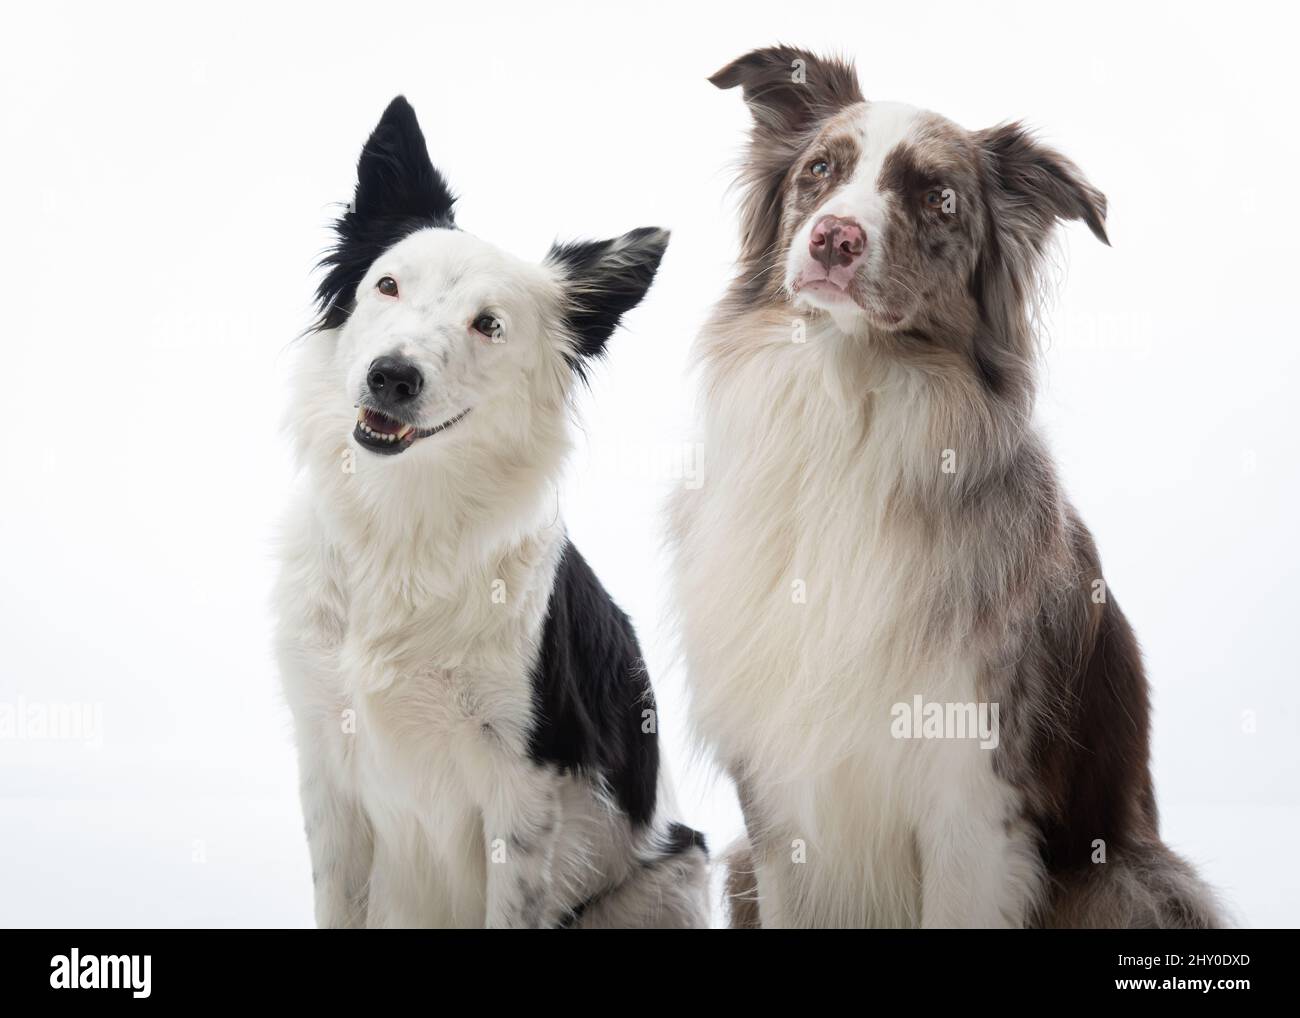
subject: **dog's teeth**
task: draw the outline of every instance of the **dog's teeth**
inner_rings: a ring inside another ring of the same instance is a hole
[[[399,439],[405,438],[413,429],[410,425],[405,425],[395,437]]]

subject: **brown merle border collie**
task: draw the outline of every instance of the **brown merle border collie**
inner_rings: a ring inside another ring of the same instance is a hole
[[[1222,921],[1209,888],[1160,839],[1149,762],[1149,693],[1135,637],[1106,585],[1094,541],[1062,493],[1051,459],[1031,420],[1036,387],[1032,301],[1044,252],[1058,220],[1081,220],[1105,243],[1105,200],[1072,163],[1013,124],[972,132],[928,111],[863,99],[852,65],[777,47],[747,54],[710,79],[721,89],[740,87],[755,121],[744,168],[739,274],[699,337],[708,481],[677,496],[672,508],[675,573],[696,729],[738,784],[749,843],[729,853],[732,923],[769,926],[1213,927]]]

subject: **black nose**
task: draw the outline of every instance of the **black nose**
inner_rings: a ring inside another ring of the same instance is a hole
[[[368,386],[375,399],[382,404],[396,405],[410,401],[419,395],[424,381],[419,370],[409,361],[389,356],[383,356],[374,360],[370,366],[366,377]]]

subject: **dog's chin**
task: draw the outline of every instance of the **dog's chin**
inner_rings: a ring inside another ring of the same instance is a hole
[[[791,288],[796,302],[830,313],[837,321],[860,320],[874,328],[890,331],[903,327],[906,316],[883,306],[880,302],[860,292],[857,287],[843,287],[828,279],[802,279],[795,282]]]
[[[850,311],[860,309],[850,291],[826,279],[818,280],[801,280],[796,282],[792,288],[796,300],[817,309],[834,312]]]
[[[367,451],[380,455],[391,456],[405,452],[418,442],[431,438],[455,426],[470,412],[469,407],[440,424],[429,427],[423,427],[396,419],[372,407],[362,406],[359,410],[352,437],[357,444]]]

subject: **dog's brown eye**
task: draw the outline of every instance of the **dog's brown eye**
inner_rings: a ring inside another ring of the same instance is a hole
[[[398,297],[398,286],[396,280],[390,276],[385,276],[380,278],[376,285],[379,292],[387,296],[394,297]]]
[[[942,191],[938,189],[932,189],[927,191],[924,197],[925,203],[928,207],[936,209],[940,208],[943,204],[944,196]]]
[[[830,172],[830,165],[828,161],[824,160],[818,160],[809,165],[809,172],[813,177],[822,178],[829,176]]]
[[[472,323],[472,328],[486,338],[494,339],[500,336],[502,327],[499,319],[492,315],[485,312],[476,317]]]

